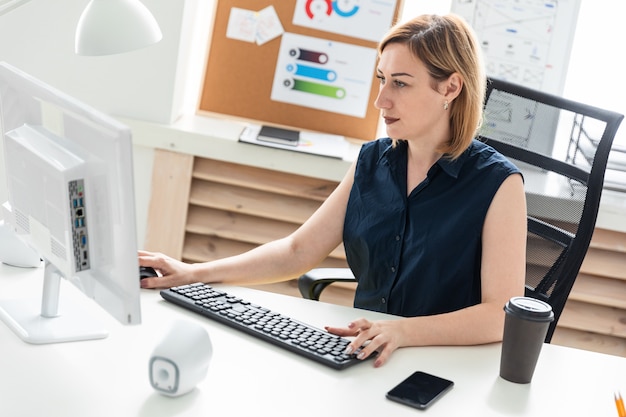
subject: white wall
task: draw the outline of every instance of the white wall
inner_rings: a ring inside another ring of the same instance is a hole
[[[565,97],[626,114],[626,84],[623,79],[625,56],[624,40],[626,36],[626,25],[624,19],[626,15],[626,2],[609,0],[582,0],[564,93]],[[622,123],[616,139],[621,145],[626,146],[626,123]]]
[[[47,83],[108,114],[167,124],[171,123],[195,101],[195,95],[188,99],[190,92],[188,84],[195,88],[201,73],[214,0],[142,0],[154,15],[163,33],[163,38],[158,44],[139,50],[117,55],[94,57],[78,56],[74,54],[74,33],[79,17],[89,0],[33,0],[0,17],[0,60],[17,67]],[[136,147],[134,153],[138,219],[138,236],[143,242],[152,162],[152,149]],[[6,201],[6,186],[4,178],[0,176],[0,201]],[[204,27],[196,39],[192,38],[196,23]]]
[[[182,20],[185,1],[143,0],[153,13],[161,26],[164,36],[160,43],[144,49],[116,55],[96,57],[78,56],[74,54],[74,32],[81,13],[89,0],[33,0],[1,17],[0,18],[0,59],[20,68],[36,77],[105,112],[158,122],[167,123],[172,120],[175,103],[179,107],[174,89],[179,57],[179,46],[183,27]]]

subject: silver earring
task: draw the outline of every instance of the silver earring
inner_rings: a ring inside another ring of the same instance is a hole
[[[443,108],[444,110],[448,110],[449,106],[449,104],[447,100],[444,103]]]

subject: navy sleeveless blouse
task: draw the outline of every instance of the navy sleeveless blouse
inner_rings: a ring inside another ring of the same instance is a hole
[[[407,143],[401,140],[393,149],[389,137],[366,143],[360,151],[344,224],[343,238],[348,262],[358,281],[354,307],[405,316],[431,315],[453,311],[481,303],[481,234],[487,211],[494,196],[502,183],[509,175],[520,172],[518,168],[488,145],[475,140],[459,158],[453,161],[444,157],[432,166],[425,180],[407,195]]]

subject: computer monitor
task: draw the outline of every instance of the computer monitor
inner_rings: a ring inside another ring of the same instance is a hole
[[[3,205],[4,222],[24,241],[40,254],[43,261],[42,299],[37,293],[23,300],[23,294],[0,294],[0,318],[24,340],[35,344],[74,341],[107,337],[108,332],[97,320],[90,319],[86,314],[83,302],[73,303],[71,298],[60,296],[62,277],[70,282],[123,324],[137,324],[141,322],[134,197],[131,132],[128,127],[6,63],[0,63],[0,118],[8,199]]]

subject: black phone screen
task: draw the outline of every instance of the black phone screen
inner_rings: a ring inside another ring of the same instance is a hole
[[[394,401],[420,409],[425,409],[446,392],[454,385],[452,381],[433,375],[419,371],[418,370],[396,386],[387,393],[387,398]]]

